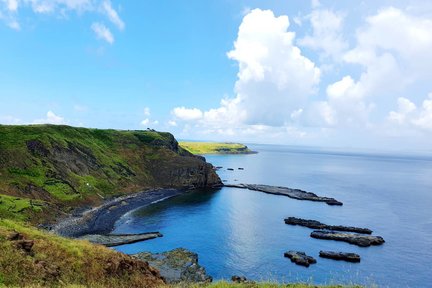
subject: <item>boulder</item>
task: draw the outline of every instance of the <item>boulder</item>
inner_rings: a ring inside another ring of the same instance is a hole
[[[162,275],[168,284],[183,282],[190,283],[205,283],[212,282],[212,277],[207,274],[205,268],[198,264],[198,255],[195,253],[183,248],[178,248],[173,250],[161,253],[156,253],[144,252],[133,255],[134,257],[147,262],[153,267],[159,270]]]
[[[312,257],[305,254],[305,252],[293,251],[289,251],[284,253],[284,256],[288,258],[293,262],[298,265],[309,267],[310,264],[314,264],[318,261]]]

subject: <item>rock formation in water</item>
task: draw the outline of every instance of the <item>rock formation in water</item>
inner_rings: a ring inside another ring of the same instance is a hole
[[[320,251],[319,254],[320,257],[325,258],[336,260],[341,260],[349,262],[357,263],[361,261],[360,255],[359,255],[355,253],[342,252],[324,251]]]
[[[320,202],[324,202],[329,205],[335,205],[339,206],[343,205],[343,203],[333,198],[319,196],[311,192],[307,192],[299,189],[294,189],[286,187],[274,186],[267,185],[249,184],[224,184],[224,186],[229,187],[245,189],[253,190],[254,191],[258,191],[270,194],[286,196],[295,199],[300,200],[304,200]]]
[[[306,227],[314,229],[329,230],[342,231],[359,233],[364,234],[372,234],[372,230],[371,230],[367,228],[361,228],[349,226],[335,225],[328,225],[315,220],[309,220],[293,217],[289,217],[284,220],[286,224],[293,225],[297,225]]]
[[[332,231],[324,231],[318,230],[320,231],[314,231],[309,235],[313,238],[328,240],[342,241],[359,246],[363,247],[367,247],[373,245],[381,245],[386,241],[380,236],[375,236],[358,234],[348,233],[343,233]]]
[[[309,264],[314,264],[318,261],[312,257],[307,255],[306,254],[305,252],[293,251],[289,251],[284,253],[284,256],[290,259],[291,261],[292,262],[298,265],[308,267],[311,265]]]

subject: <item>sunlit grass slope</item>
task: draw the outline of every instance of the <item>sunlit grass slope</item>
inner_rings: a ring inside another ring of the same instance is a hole
[[[179,143],[181,147],[185,149],[191,153],[200,155],[201,154],[245,154],[254,153],[246,145],[238,143],[227,143],[205,142],[185,142],[181,141]]]

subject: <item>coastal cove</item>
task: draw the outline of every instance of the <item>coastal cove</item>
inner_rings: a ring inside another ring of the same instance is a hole
[[[432,279],[425,264],[432,260],[432,253],[429,249],[432,245],[432,217],[424,214],[432,204],[432,160],[419,157],[399,157],[334,153],[306,150],[300,151],[289,147],[260,145],[250,145],[251,149],[260,153],[249,155],[207,155],[206,160],[216,166],[223,166],[218,171],[221,179],[233,184],[248,183],[275,185],[297,188],[342,201],[344,206],[330,206],[323,203],[304,201],[242,189],[226,187],[213,191],[193,191],[128,213],[117,221],[113,233],[140,233],[152,231],[160,231],[165,236],[148,241],[115,247],[119,251],[131,254],[147,251],[155,253],[183,247],[199,254],[199,262],[214,279],[228,279],[233,275],[241,275],[253,280],[267,280],[288,282],[309,281],[319,284],[376,284],[382,287],[419,287]],[[305,227],[286,225],[283,220],[288,217],[295,217],[318,220],[327,224],[368,227],[387,241],[384,245],[364,248],[340,242],[314,239],[308,235],[314,230]],[[317,257],[320,250],[351,252],[361,255],[361,263],[350,263]],[[289,250],[303,251],[317,259],[318,263],[306,268],[295,265],[282,255]]]

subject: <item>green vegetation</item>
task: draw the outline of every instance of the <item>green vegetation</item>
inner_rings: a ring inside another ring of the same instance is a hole
[[[43,201],[8,196],[4,195],[0,195],[0,218],[6,218],[20,220],[27,220],[32,214],[42,212],[42,208],[44,205]]]
[[[152,130],[139,130],[123,131],[80,128],[60,125],[39,125],[17,126],[0,125],[0,195],[7,195],[12,197],[0,202],[0,217],[23,220],[29,219],[33,222],[49,220],[63,212],[68,212],[71,208],[82,205],[94,205],[107,198],[156,187],[183,187],[193,185],[198,186],[213,185],[205,181],[218,181],[216,174],[212,171],[211,166],[179,147],[173,135]],[[197,173],[183,172],[196,169]],[[204,171],[210,177],[205,177],[200,171]],[[44,204],[39,203],[31,200],[42,200]],[[36,213],[42,210],[50,213]]]
[[[199,154],[197,155],[204,154],[249,154],[254,152],[249,149],[246,145],[237,143],[226,143],[204,142],[180,142],[179,145],[186,150],[193,154]]]
[[[45,287],[79,285],[85,285],[85,287],[158,287],[163,284],[157,273],[145,263],[136,260],[128,256],[99,245],[93,245],[86,241],[74,240],[63,238],[41,231],[19,222],[8,220],[0,220],[0,286],[26,287],[31,286],[36,287],[41,286]]]

